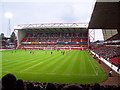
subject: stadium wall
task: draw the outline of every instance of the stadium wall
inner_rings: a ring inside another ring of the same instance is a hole
[[[25,31],[19,30],[18,31],[18,47],[20,44],[21,40],[25,37],[26,33]]]

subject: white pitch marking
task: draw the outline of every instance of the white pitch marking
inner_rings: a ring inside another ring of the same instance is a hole
[[[24,70],[20,71],[20,74],[21,72],[25,71],[31,68],[32,68],[44,62],[41,62],[30,67],[28,67],[27,69],[24,69]],[[44,61],[45,62],[45,61]]]
[[[25,69],[19,72],[22,72],[34,67],[42,63],[49,61],[50,60],[46,60],[44,61],[39,63],[27,68],[28,69]],[[51,58],[57,57],[55,56]],[[58,56],[58,55],[57,54],[57,56]]]
[[[73,76],[71,75],[76,76],[95,76],[97,75],[89,74],[90,75],[86,74],[63,74],[51,73],[43,73],[31,72],[25,72],[13,71],[2,71],[5,72],[13,72],[22,73],[35,74],[42,74],[47,75],[45,74],[50,75],[60,75]]]
[[[87,56],[88,58],[93,69],[94,69],[96,76],[97,74],[97,73],[93,65],[92,64],[92,63],[89,58],[87,54]],[[86,52],[85,53],[86,55]]]

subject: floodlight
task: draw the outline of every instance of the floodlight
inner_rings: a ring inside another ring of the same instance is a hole
[[[8,25],[9,29],[7,30],[8,32],[8,36],[10,34],[11,28],[11,24],[10,20],[11,20],[13,16],[11,12],[7,12],[6,11],[5,16],[8,20]]]

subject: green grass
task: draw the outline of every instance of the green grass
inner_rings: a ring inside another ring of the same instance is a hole
[[[70,51],[67,55],[66,52],[64,56],[61,52],[62,51],[51,51],[53,52],[52,56],[50,50],[45,51],[41,50],[34,50],[35,54],[30,54],[30,50],[17,50],[16,54],[15,51],[16,50],[11,50],[7,51],[2,51],[2,76],[3,76],[8,73],[10,73],[14,74],[17,78],[18,79],[22,79],[25,81],[33,81],[44,82],[63,83],[67,83],[88,84],[98,83],[103,81],[106,80],[107,76],[106,74],[96,62],[88,53],[87,51],[76,51],[78,50]],[[13,51],[13,53],[9,53],[9,51]],[[96,67],[98,67],[98,69],[96,72]],[[47,51],[47,55],[46,53]]]

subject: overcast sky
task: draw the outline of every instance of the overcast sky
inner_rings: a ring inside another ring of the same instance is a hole
[[[38,0],[40,1],[32,0],[16,0],[18,2],[15,2],[15,0],[11,0],[7,0],[7,2],[3,2],[3,0],[0,3],[0,20],[3,22],[0,22],[1,27],[2,25],[0,33],[3,32],[7,37],[13,31],[13,27],[18,25],[19,24],[32,24],[49,23],[80,23],[89,22],[92,10],[93,10],[95,0]],[[7,12],[9,12],[13,14],[13,19],[12,17],[10,21],[11,23],[11,31],[9,31],[9,29],[8,24],[9,26],[8,20],[5,16],[6,11]],[[103,40],[102,32],[103,31],[99,30],[95,32],[97,33],[96,34],[100,33],[98,34],[100,35],[95,35],[96,40],[98,39]]]

